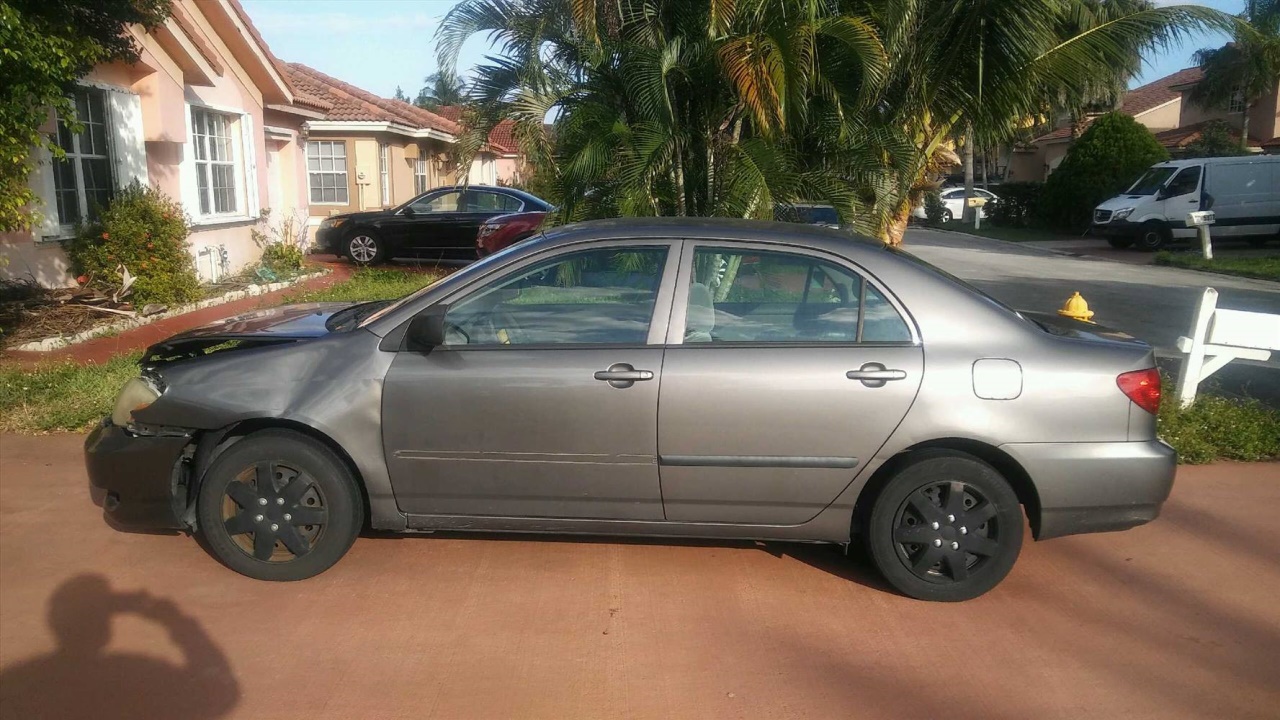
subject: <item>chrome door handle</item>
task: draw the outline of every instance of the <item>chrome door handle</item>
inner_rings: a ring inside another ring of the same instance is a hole
[[[900,369],[888,369],[881,363],[865,363],[860,369],[847,371],[846,378],[853,380],[858,380],[868,387],[882,387],[888,381],[901,380],[907,378],[907,373]]]
[[[594,372],[594,379],[608,382],[612,387],[619,388],[631,387],[637,381],[646,381],[654,379],[654,372],[647,370],[637,370],[632,365],[625,363],[615,363],[606,370],[602,370]]]

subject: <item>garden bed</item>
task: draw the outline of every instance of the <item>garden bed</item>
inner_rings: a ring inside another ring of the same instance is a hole
[[[205,287],[205,299],[153,312],[110,301],[92,302],[74,289],[47,289],[21,283],[11,283],[0,290],[0,348],[17,351],[49,352],[105,335],[110,335],[161,320],[205,308],[284,289],[321,275],[328,271],[306,272],[281,282],[257,283],[255,278],[235,278]]]

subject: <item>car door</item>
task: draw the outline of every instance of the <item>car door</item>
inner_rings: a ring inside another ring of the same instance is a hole
[[[462,191],[455,189],[442,189],[425,194],[406,205],[397,216],[401,246],[419,253],[442,253],[457,243],[456,221],[464,202]]]
[[[500,192],[471,188],[464,193],[462,210],[455,219],[454,234],[456,241],[451,247],[451,251],[464,254],[468,258],[474,257],[477,234],[481,225],[489,219],[501,215],[519,211],[524,204],[516,198]]]
[[[1181,168],[1160,193],[1160,198],[1163,203],[1163,214],[1174,227],[1185,227],[1187,214],[1200,209],[1201,202],[1200,183],[1203,168],[1198,165]]]
[[[963,189],[944,191],[941,196],[944,206],[951,215],[950,219],[959,220],[963,218],[964,202],[964,193]]]
[[[911,325],[886,291],[849,265],[831,256],[775,246],[721,247],[706,243],[686,243],[668,336],[659,397],[658,448],[665,514],[668,521],[790,525],[806,522],[832,502],[882,446],[912,404],[922,378],[924,354]]]
[[[385,453],[397,502],[406,513],[459,516],[662,520],[662,507],[657,464],[657,408],[664,337],[678,258],[669,241],[595,243],[588,249],[572,249],[541,257],[448,299],[446,345],[425,352],[399,351],[385,379],[382,422]]]

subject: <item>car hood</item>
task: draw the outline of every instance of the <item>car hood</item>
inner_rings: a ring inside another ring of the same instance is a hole
[[[1109,210],[1114,211],[1135,206],[1135,204],[1141,203],[1152,200],[1154,196],[1146,195],[1130,195],[1126,194],[1113,197],[1095,207],[1099,210]]]
[[[195,338],[263,338],[300,339],[317,337],[327,334],[326,321],[336,312],[353,304],[344,302],[328,302],[289,305],[247,312],[182,332],[169,338],[166,343]]]
[[[362,220],[385,216],[393,214],[394,210],[378,210],[376,211],[364,211],[330,215],[325,217],[326,220]]]

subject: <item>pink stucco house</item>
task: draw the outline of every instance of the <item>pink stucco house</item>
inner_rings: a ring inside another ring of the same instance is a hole
[[[294,87],[237,0],[174,0],[172,17],[151,33],[137,26],[129,30],[141,48],[141,60],[131,65],[117,63],[96,67],[79,84],[73,96],[85,131],[72,135],[51,116],[45,131],[56,135],[68,158],[55,163],[47,150],[40,149],[29,182],[43,201],[43,222],[29,232],[0,234],[0,251],[9,259],[0,276],[32,278],[49,287],[71,283],[60,241],[71,235],[77,222],[87,219],[120,188],[136,180],[154,186],[181,201],[193,224],[190,246],[202,278],[208,280],[240,269],[261,255],[250,231],[278,227],[291,218],[305,228],[309,208],[304,151],[306,120],[323,117],[330,103]]]

